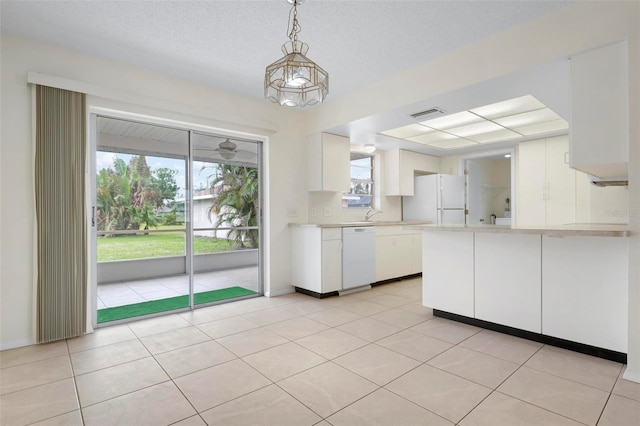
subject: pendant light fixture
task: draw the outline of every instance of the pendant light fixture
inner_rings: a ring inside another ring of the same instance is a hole
[[[301,29],[297,17],[297,6],[302,4],[304,0],[287,0],[292,6],[289,17],[288,36],[290,40],[281,47],[285,56],[266,67],[265,80],[265,98],[282,105],[303,107],[324,101],[328,93],[329,74],[306,56],[309,46],[298,40],[298,34]]]

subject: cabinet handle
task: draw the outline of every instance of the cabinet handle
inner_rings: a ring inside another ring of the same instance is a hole
[[[564,162],[565,164],[569,164],[569,152],[565,152],[564,155]]]

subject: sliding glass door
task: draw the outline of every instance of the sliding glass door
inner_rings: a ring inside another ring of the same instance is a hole
[[[261,294],[260,251],[260,142],[231,139],[220,136],[108,117],[98,116],[95,120],[95,198],[94,223],[97,259],[96,326],[218,303],[236,298],[249,297]]]

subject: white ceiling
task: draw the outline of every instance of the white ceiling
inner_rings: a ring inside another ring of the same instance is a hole
[[[287,21],[290,5],[284,0],[132,1],[12,1],[2,0],[1,5],[1,28],[3,32],[58,45],[91,55],[118,61],[257,98],[263,97],[264,67],[281,56],[280,47],[286,40]],[[302,29],[299,38],[310,45],[309,56],[330,73],[330,88],[328,100],[388,77],[549,12],[570,2],[564,1],[509,1],[307,0],[299,7],[298,14]]]

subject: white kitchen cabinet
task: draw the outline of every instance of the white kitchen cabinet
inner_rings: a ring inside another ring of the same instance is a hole
[[[412,247],[410,255],[411,261],[411,270],[410,274],[417,274],[422,272],[422,232],[411,235],[411,241]]]
[[[474,232],[425,232],[422,237],[423,281],[423,306],[473,318],[474,314]]]
[[[297,287],[321,294],[342,290],[342,228],[322,228],[311,226],[291,228],[291,254],[292,284]]]
[[[628,305],[628,242],[626,238],[577,236],[559,238],[544,236],[542,240],[542,330],[543,334],[615,351],[627,353]]]
[[[541,333],[541,236],[525,234],[476,233],[475,238],[475,318],[537,333]]]
[[[575,222],[576,214],[576,172],[569,167],[569,144],[567,135],[519,143],[518,150],[516,208],[516,218],[518,226],[542,226],[567,224]]]
[[[376,281],[382,281],[401,277],[416,274],[421,272],[421,236],[419,232],[406,230],[399,226],[377,226],[375,230]]]
[[[326,133],[319,133],[308,136],[308,191],[315,191],[340,192],[348,192],[350,187],[350,142],[349,138]]]
[[[570,63],[571,73],[571,167],[602,178],[617,178],[627,176],[628,158],[629,107],[628,60],[628,43],[625,41],[594,49],[571,57]]]
[[[385,152],[385,187],[385,195],[390,196],[414,196],[414,176],[417,174],[428,174],[439,173],[440,169],[440,165],[439,158],[410,151],[397,149]]]

